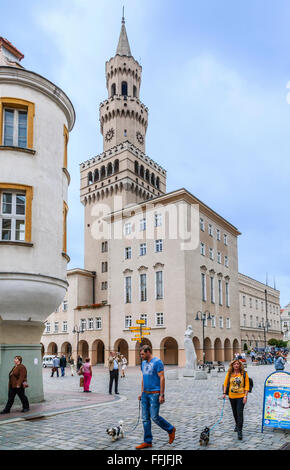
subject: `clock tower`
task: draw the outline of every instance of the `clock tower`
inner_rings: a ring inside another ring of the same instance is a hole
[[[145,154],[145,139],[148,122],[148,109],[140,100],[140,91],[142,68],[132,55],[127,35],[124,16],[123,18],[120,35],[116,55],[106,62],[106,84],[108,92],[108,98],[100,104],[100,129],[103,136],[103,147],[105,151],[128,140]]]

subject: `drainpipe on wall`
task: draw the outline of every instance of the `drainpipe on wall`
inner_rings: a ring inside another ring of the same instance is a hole
[[[92,298],[93,302],[91,303],[95,304],[96,303],[95,300],[96,300],[95,297],[95,283],[96,275],[96,271],[91,271],[94,277],[92,278],[93,286],[92,294],[93,300]]]

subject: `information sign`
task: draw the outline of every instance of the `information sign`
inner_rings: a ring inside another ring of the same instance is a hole
[[[269,375],[265,381],[264,386],[263,412],[262,421],[262,433],[264,427],[273,428],[290,429],[290,373],[283,371],[275,372]]]

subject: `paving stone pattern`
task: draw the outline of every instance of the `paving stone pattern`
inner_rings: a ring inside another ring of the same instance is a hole
[[[248,371],[254,382],[254,388],[245,407],[243,441],[237,440],[237,433],[233,432],[234,424],[230,404],[226,400],[222,422],[212,431],[208,448],[199,446],[199,434],[206,425],[213,425],[219,418],[222,409],[221,388],[226,373],[221,373],[216,377],[208,376],[208,380],[195,381],[191,378],[181,377],[181,369],[178,380],[166,380],[166,403],[160,407],[160,415],[177,427],[176,438],[172,445],[168,445],[168,435],[153,423],[152,427],[153,437],[153,450],[229,450],[233,449],[260,450],[275,450],[290,442],[290,435],[287,431],[266,429],[261,434],[261,422],[264,380],[273,370],[272,366],[253,367],[249,364]],[[143,431],[142,420],[134,432],[130,432],[136,423],[138,416],[138,395],[140,391],[141,373],[139,367],[126,369],[126,378],[119,380],[119,389],[121,400],[99,405],[95,407],[48,417],[38,420],[4,423],[0,425],[0,449],[54,450],[59,449],[70,450],[74,449],[95,450],[133,450],[136,444],[143,442]],[[78,377],[71,377],[67,368],[67,377],[51,378],[49,370],[44,370],[44,386],[48,396],[52,397],[54,391],[63,393],[64,409],[66,398],[73,390],[78,391]],[[93,368],[94,377],[90,388],[94,393],[106,394],[108,390],[108,370],[98,366]],[[106,428],[117,424],[120,419],[124,420],[126,437],[113,443],[106,433]],[[175,367],[165,367],[169,371]],[[290,371],[289,363],[286,370]]]

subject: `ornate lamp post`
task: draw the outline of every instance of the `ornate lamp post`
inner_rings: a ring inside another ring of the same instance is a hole
[[[267,319],[265,323],[263,319],[261,323],[259,323],[259,328],[262,328],[264,331],[264,340],[265,346],[264,346],[266,350],[266,330],[268,333],[268,327],[271,326],[269,322],[268,321]]]
[[[205,364],[205,351],[204,338],[204,334],[205,322],[212,319],[210,312],[207,310],[204,312],[199,311],[196,313],[196,317],[195,320],[198,321],[202,321],[202,335],[203,353],[203,368]],[[200,313],[200,318],[199,316]]]
[[[78,358],[78,350],[79,338],[79,334],[84,332],[84,330],[82,326],[78,327],[76,324],[73,329],[73,333],[75,334],[76,332],[77,336],[77,360]]]

